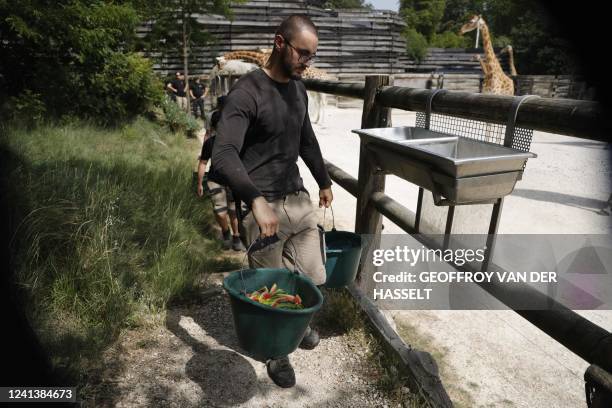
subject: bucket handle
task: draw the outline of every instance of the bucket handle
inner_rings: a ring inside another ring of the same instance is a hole
[[[243,273],[245,269],[245,262],[252,249],[255,245],[260,244],[261,246],[262,238],[259,237],[252,242],[247,249],[244,257],[241,264],[240,275],[242,287],[242,291],[246,298],[248,297],[244,280]],[[300,275],[299,274],[297,263],[297,251],[293,242],[289,239],[286,241],[290,243],[293,249],[293,255],[295,270],[292,272],[296,275]],[[272,241],[262,247],[262,248],[275,242],[278,241],[278,236],[274,234],[275,239],[269,240]],[[288,237],[289,238],[289,235],[279,231],[278,232]],[[294,287],[292,291],[295,292],[295,280],[294,283]]]
[[[241,263],[240,274],[241,281],[242,285],[242,291],[245,296],[247,296],[246,287],[244,281],[243,273],[245,264],[245,262],[251,250],[256,243],[258,243],[258,239],[253,241],[246,250],[245,255]]]
[[[330,209],[332,214],[332,231],[336,231],[335,222],[335,218],[334,214],[333,207],[334,206],[330,205]],[[326,213],[327,207],[325,207],[324,212],[323,224],[323,228],[325,228]]]

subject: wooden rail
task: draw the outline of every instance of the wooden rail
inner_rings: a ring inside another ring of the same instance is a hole
[[[517,289],[536,299],[551,305],[550,310],[514,310],[520,315],[577,355],[597,368],[612,372],[612,334],[564,306],[555,300],[527,285],[511,286],[497,282],[479,285],[496,298],[511,307]],[[416,214],[384,193],[385,176],[378,171],[363,143],[360,148],[358,180],[354,178],[341,169],[326,160],[326,164],[332,179],[357,198],[355,232],[374,236],[369,248],[375,248],[380,239],[382,214],[430,249],[441,249],[440,245],[418,233],[415,228]],[[517,120],[517,126],[596,140],[607,140],[609,127],[602,108],[594,102],[540,98],[525,102],[521,107]],[[312,80],[304,80],[308,90],[363,99],[362,128],[386,127],[391,125],[390,108],[425,111],[426,100],[432,91],[390,86],[389,76],[367,76],[364,85]],[[428,353],[419,354],[422,358],[414,358],[415,354],[389,327],[376,311],[376,305],[364,297],[357,287],[351,286],[350,291],[361,306],[385,343],[407,367],[405,372],[412,383],[417,385],[425,397],[436,406],[453,406],[439,379],[434,378],[437,374],[435,363]],[[433,112],[475,120],[505,124],[514,97],[453,92],[446,92],[437,96],[432,105]],[[366,261],[368,251],[364,252],[358,276],[365,276],[373,266]],[[454,265],[458,270],[475,272],[480,270],[479,265],[467,263],[461,266]],[[497,271],[505,271],[500,266],[490,263],[490,267]],[[605,389],[607,382],[598,385]],[[590,375],[590,379],[604,377]]]
[[[515,126],[541,131],[549,132],[595,140],[608,141],[612,130],[612,126],[603,108],[596,102],[556,98],[535,98],[522,103]],[[507,96],[448,91],[438,94],[432,104],[432,112],[470,119],[502,124],[507,124],[509,110],[514,98]],[[388,86],[377,89],[376,104],[383,107],[422,112],[426,111],[426,101],[432,90]],[[365,86],[361,84],[311,80],[303,80],[309,90],[360,99],[364,99]]]

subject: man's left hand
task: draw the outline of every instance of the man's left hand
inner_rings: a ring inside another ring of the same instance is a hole
[[[333,200],[333,194],[330,186],[329,188],[321,189],[319,193],[319,197],[320,199],[319,204],[319,208],[326,207],[324,208],[328,208],[330,207]]]

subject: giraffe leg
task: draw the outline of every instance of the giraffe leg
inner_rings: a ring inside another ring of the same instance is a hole
[[[309,103],[309,110],[310,118],[312,123],[319,123],[320,117],[320,100],[319,93],[315,92],[307,91]]]
[[[326,94],[322,93],[319,93],[320,97],[320,109],[319,116],[320,118],[319,123],[323,124],[325,117],[325,109],[327,101],[326,98]]]

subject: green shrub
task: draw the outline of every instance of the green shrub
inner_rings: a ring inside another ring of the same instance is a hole
[[[120,123],[152,109],[153,106],[160,103],[163,97],[163,83],[153,74],[151,61],[133,53],[126,54],[114,52],[107,58],[102,69],[92,77],[84,104],[84,109],[89,116],[100,118],[106,123]]]
[[[196,137],[197,133],[201,128],[201,127],[200,123],[196,120],[196,118],[191,115],[187,115],[186,132],[188,137]]]
[[[407,52],[410,57],[416,61],[419,62],[423,60],[427,53],[428,44],[427,40],[423,35],[418,33],[415,29],[412,28],[405,30],[403,34],[406,39],[407,47]]]
[[[446,31],[442,33],[434,34],[430,46],[434,47],[443,48],[467,48],[471,46],[471,41],[469,37],[460,35],[451,31]]]
[[[507,36],[501,35],[493,38],[493,46],[496,48],[502,48],[512,44],[512,39]]]
[[[163,117],[162,118],[162,124],[166,126],[174,133],[184,133],[190,137],[194,137],[201,127],[200,123],[191,115],[189,115],[182,110],[180,108],[177,104],[168,97],[165,97],[162,102]]]
[[[45,109],[36,112],[59,118],[65,115],[91,119],[101,123],[116,124],[146,112],[150,105],[158,102],[164,89],[153,73],[152,65],[148,60],[135,52],[135,34],[142,17],[133,2],[85,1],[38,1],[30,2],[0,1],[0,31],[2,39],[0,43],[0,95],[5,94],[9,97],[20,97],[27,88],[41,94]]]
[[[26,89],[20,95],[9,98],[6,104],[2,109],[2,116],[11,121],[20,123],[23,126],[29,129],[34,127],[43,120],[46,110],[45,105],[42,100],[41,95],[30,90]]]

